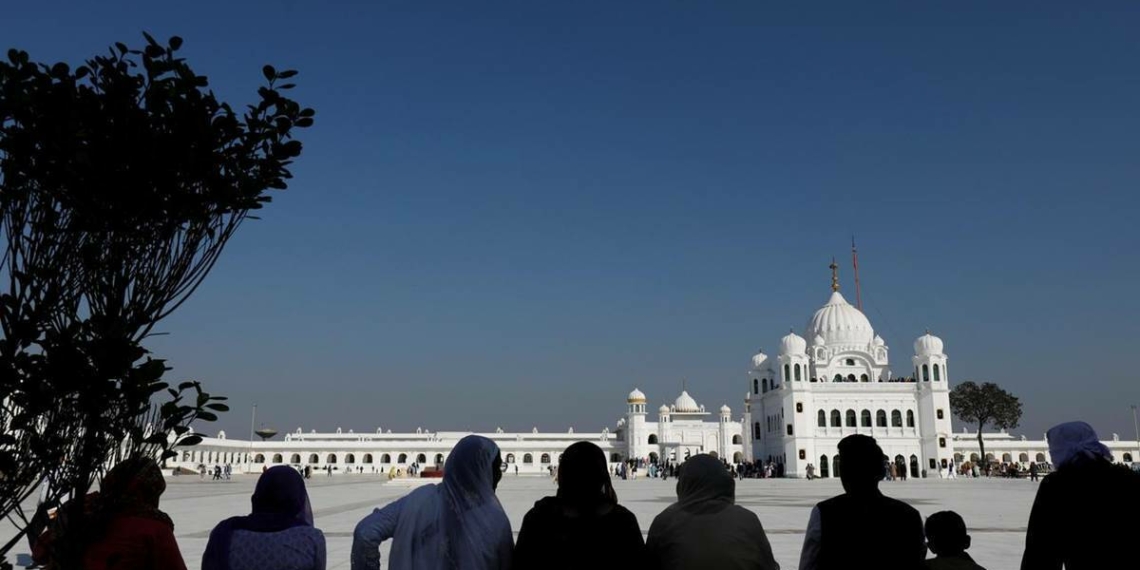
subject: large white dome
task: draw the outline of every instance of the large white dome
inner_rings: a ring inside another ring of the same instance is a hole
[[[781,339],[780,350],[780,355],[791,355],[793,354],[800,355],[806,352],[807,343],[805,339],[790,331],[789,334]]]
[[[806,334],[813,337],[817,335],[823,338],[827,345],[840,344],[856,344],[865,345],[871,343],[875,334],[869,321],[863,313],[853,306],[849,304],[839,292],[835,290],[825,306],[816,311],[807,327]]]
[[[924,335],[919,337],[914,344],[914,349],[917,356],[939,355],[943,354],[943,341],[938,337],[931,334],[927,331]]]
[[[675,400],[673,407],[673,411],[678,412],[701,412],[700,407],[696,401],[684,390],[681,395]]]

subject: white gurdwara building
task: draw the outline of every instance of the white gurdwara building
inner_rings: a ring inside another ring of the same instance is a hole
[[[947,362],[942,340],[928,332],[914,341],[914,353],[904,375],[892,374],[887,343],[875,333],[867,317],[843,298],[834,276],[831,297],[811,318],[802,337],[793,331],[781,339],[778,356],[771,358],[761,351],[752,358],[744,420],[752,429],[746,431],[746,459],[783,464],[788,477],[805,477],[809,463],[814,466],[816,475],[825,477],[839,472],[837,442],[853,433],[873,436],[890,460],[905,465],[910,476],[919,477],[924,470],[945,469],[954,459]]]

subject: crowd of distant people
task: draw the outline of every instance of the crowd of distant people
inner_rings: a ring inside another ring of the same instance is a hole
[[[499,449],[491,439],[472,435],[460,440],[446,461],[440,484],[423,486],[369,514],[355,526],[350,556],[352,570],[378,570],[381,543],[392,540],[388,563],[390,569],[517,569],[778,570],[760,517],[735,502],[736,478],[780,475],[774,465],[729,466],[712,455],[695,454],[679,465],[629,464],[612,471],[602,450],[591,442],[578,442],[565,449],[556,472],[557,493],[539,500],[523,519],[517,538],[495,492],[504,472]],[[934,513],[924,521],[914,507],[884,495],[877,487],[892,473],[876,440],[864,435],[850,435],[838,443],[843,493],[818,503],[810,512],[801,551],[800,570],[860,569],[909,570],[982,569],[968,554],[971,542],[964,519],[952,510]],[[1027,525],[1021,570],[1099,569],[1135,567],[1124,547],[1140,535],[1140,474],[1114,463],[1089,424],[1073,422],[1055,426],[1047,434],[1053,469],[1041,480]],[[32,539],[35,561],[54,569],[53,546],[67,540],[82,547],[83,569],[186,569],[173,533],[173,522],[158,506],[166,484],[155,461],[136,457],[116,465],[83,504],[90,523],[80,527],[64,525],[69,515],[66,504],[46,532]],[[326,566],[325,536],[316,528],[304,479],[311,474],[286,465],[263,470],[252,496],[251,514],[222,520],[211,533],[202,560],[202,570],[323,570]],[[644,536],[635,516],[620,504],[611,479],[635,477],[642,468],[662,478],[676,478],[676,501],[655,517]]]

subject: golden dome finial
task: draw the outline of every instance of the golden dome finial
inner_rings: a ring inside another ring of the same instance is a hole
[[[833,292],[838,292],[840,287],[838,277],[838,266],[835,261],[834,256],[829,267],[832,273],[832,280],[831,287]]]

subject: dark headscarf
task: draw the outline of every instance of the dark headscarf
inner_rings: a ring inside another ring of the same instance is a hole
[[[243,530],[262,533],[277,532],[299,526],[313,526],[313,515],[302,476],[291,467],[282,465],[273,467],[265,471],[259,479],[252,497],[252,511],[250,515],[229,518],[218,524],[212,532],[203,559],[202,570],[228,570],[232,538],[234,531]]]
[[[1096,459],[1111,460],[1111,452],[1100,441],[1094,429],[1085,422],[1076,421],[1059,424],[1048,430],[1046,436],[1049,447],[1050,455],[1056,469],[1060,469],[1067,465],[1085,460]]]
[[[174,525],[169,516],[158,509],[160,497],[167,487],[160,468],[153,459],[144,457],[135,457],[124,460],[116,465],[103,477],[98,495],[93,496],[91,509],[97,520],[110,518],[117,515],[136,516],[158,520],[173,529]]]
[[[595,444],[583,441],[572,444],[563,453],[559,463],[558,486],[557,496],[564,505],[579,510],[594,510],[611,506],[617,503],[617,498],[610,479],[608,466],[604,452]]]
[[[677,505],[683,510],[695,513],[700,512],[705,513],[716,512],[734,504],[735,500],[735,481],[726,468],[718,459],[706,454],[698,454],[688,459],[682,464],[676,488],[678,499]]]

